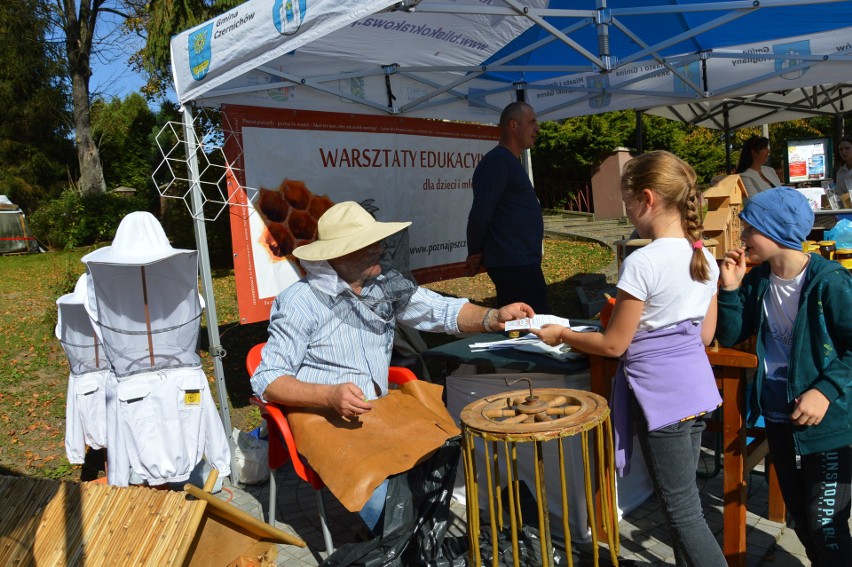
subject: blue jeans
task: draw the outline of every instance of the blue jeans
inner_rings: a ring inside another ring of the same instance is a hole
[[[708,526],[704,517],[696,480],[696,470],[700,453],[701,437],[706,425],[702,417],[681,422],[650,432],[642,411],[637,404],[633,409],[636,431],[657,497],[660,502],[671,532],[676,565],[695,567],[726,567],[727,563],[718,542]]]
[[[376,530],[381,528],[378,524],[384,511],[385,503],[388,487],[388,479],[385,479],[383,483],[376,488],[367,502],[362,509],[358,512],[363,521],[374,535],[378,535]]]

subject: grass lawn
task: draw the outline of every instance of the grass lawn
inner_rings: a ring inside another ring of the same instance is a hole
[[[54,334],[57,297],[70,291],[85,267],[79,260],[90,248],[36,255],[0,257],[0,415],[0,474],[17,474],[46,478],[79,479],[81,467],[67,463],[64,446],[65,402],[69,369],[64,352]],[[247,352],[253,345],[266,339],[266,322],[240,326],[239,321],[233,272],[224,270],[214,273],[214,289],[222,345],[227,354],[222,360],[233,426],[245,430],[255,428],[260,420],[257,410],[247,402],[251,392],[244,361]],[[545,244],[544,270],[549,286],[549,300],[555,314],[571,317],[580,315],[576,299],[574,277],[582,273],[598,273],[613,260],[613,254],[608,248],[589,243],[547,240]],[[481,274],[473,278],[460,278],[426,286],[449,295],[471,298],[476,303],[494,305],[494,288],[487,276]],[[201,331],[202,357],[215,398],[217,392],[212,362],[207,352],[207,328]],[[442,337],[428,337],[429,344],[447,339]]]

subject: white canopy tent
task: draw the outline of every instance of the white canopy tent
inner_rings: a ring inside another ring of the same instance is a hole
[[[230,428],[220,357],[221,353],[207,254],[202,195],[199,189],[198,138],[192,134],[192,106],[216,107],[226,104],[375,115],[391,115],[495,123],[503,106],[518,97],[533,105],[540,119],[556,119],[622,109],[638,109],[711,127],[723,127],[726,108],[731,127],[791,119],[812,111],[845,110],[847,85],[839,85],[852,69],[852,2],[836,0],[730,0],[710,2],[687,0],[250,0],[224,14],[174,37],[170,43],[176,92],[184,110],[189,175],[206,302],[211,343],[226,428]]]
[[[839,83],[852,63],[852,2],[835,0],[677,1],[649,5],[646,0],[489,0],[423,1],[251,0],[219,17],[176,36],[171,45],[176,91],[181,102],[215,106],[224,103],[372,114],[384,113],[492,123],[514,90],[522,89],[543,120],[623,109],[651,109]]]
[[[798,87],[790,90],[705,100],[650,109],[648,113],[708,128],[736,130],[744,127],[818,116],[838,116],[852,109],[852,83],[830,84]]]

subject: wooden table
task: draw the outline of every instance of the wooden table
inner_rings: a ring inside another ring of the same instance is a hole
[[[722,395],[723,469],[723,550],[729,566],[746,567],[746,475],[769,453],[763,429],[747,430],[745,423],[747,371],[757,367],[757,359],[754,354],[733,348],[707,347],[706,351]],[[611,382],[618,364],[618,359],[594,355],[589,355],[592,391],[609,398]],[[785,509],[778,485],[776,471],[771,461],[766,458],[766,472],[769,490],[769,502],[768,519],[775,522],[785,522]],[[748,437],[754,437],[751,442],[746,441]]]

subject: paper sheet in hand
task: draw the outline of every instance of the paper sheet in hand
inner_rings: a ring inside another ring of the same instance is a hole
[[[533,329],[539,329],[543,326],[549,324],[558,324],[568,328],[571,325],[568,319],[552,315],[538,314],[531,318],[524,318],[505,322],[505,331]]]
[[[469,345],[472,352],[511,348],[524,351],[547,355],[560,360],[567,360],[580,358],[584,355],[578,353],[572,352],[568,344],[553,346],[548,345],[531,333],[522,337],[497,341],[474,343]]]

